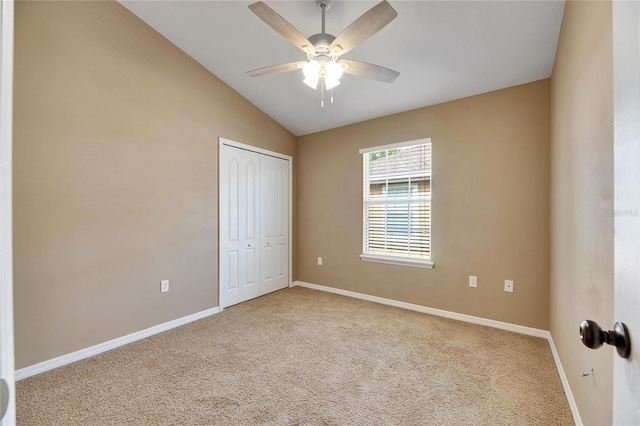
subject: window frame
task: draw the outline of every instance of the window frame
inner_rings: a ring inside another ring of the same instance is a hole
[[[359,257],[363,261],[405,266],[424,268],[434,268],[432,244],[430,244],[429,252],[430,258],[421,258],[406,256],[401,256],[386,254],[369,253],[364,251],[366,247],[365,210],[368,202],[371,202],[371,198],[367,197],[368,193],[368,185],[370,185],[370,176],[369,171],[366,166],[369,164],[365,156],[373,152],[403,148],[425,144],[429,144],[431,149],[430,168],[429,172],[430,190],[429,203],[431,203],[433,187],[433,148],[430,137],[422,139],[414,140],[399,143],[383,145],[360,149],[359,153],[363,156],[362,162],[363,166],[363,192],[362,201],[363,205],[362,242],[362,252]],[[431,229],[432,227],[430,222],[429,229],[429,235],[432,236]],[[411,188],[409,188],[409,194],[411,194]]]

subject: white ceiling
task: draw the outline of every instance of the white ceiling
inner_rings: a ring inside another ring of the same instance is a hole
[[[399,71],[400,75],[394,83],[382,83],[345,74],[334,91],[335,101],[322,109],[314,91],[303,84],[302,70],[261,77],[248,77],[244,71],[282,63],[305,60],[305,54],[275,32],[248,9],[249,1],[157,1],[119,0],[123,5],[279,123],[298,136],[370,119],[542,79],[551,75],[564,8],[564,0],[544,1],[407,1],[389,0],[399,16],[378,33],[342,57],[379,65]],[[266,3],[307,37],[321,31],[321,13],[314,0],[294,1],[266,1]],[[351,1],[335,0],[326,14],[326,32],[336,36],[377,1]]]

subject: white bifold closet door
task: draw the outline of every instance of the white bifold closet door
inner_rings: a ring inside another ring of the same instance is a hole
[[[289,164],[287,160],[235,147],[221,144],[220,157],[220,304],[223,308],[287,287],[289,282]]]

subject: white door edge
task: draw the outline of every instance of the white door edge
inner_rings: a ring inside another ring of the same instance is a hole
[[[613,424],[640,424],[640,329],[640,317],[637,312],[640,301],[640,243],[640,189],[637,184],[640,174],[640,22],[640,3],[633,1],[614,1],[612,5],[613,33],[614,137],[614,230],[615,237],[614,254],[614,322],[622,322],[628,327],[631,343],[630,358],[622,359],[612,347],[604,349],[612,351],[613,363]],[[606,324],[607,329],[611,329],[614,324]]]
[[[6,426],[15,424],[15,385],[13,338],[13,299],[12,244],[12,120],[13,54],[14,9],[14,2],[9,0],[2,0],[0,12],[1,27],[0,40],[1,63],[0,76],[1,74],[0,102],[0,275],[0,375],[6,382],[8,386],[8,405],[5,415],[0,421],[0,425]]]

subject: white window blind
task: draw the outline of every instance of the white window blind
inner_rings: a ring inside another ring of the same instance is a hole
[[[364,187],[363,214],[364,218],[363,237],[363,260],[376,260],[394,263],[393,259],[397,259],[404,264],[411,264],[401,259],[423,261],[430,264],[431,254],[431,144],[429,139],[414,142],[362,150],[364,167]]]

